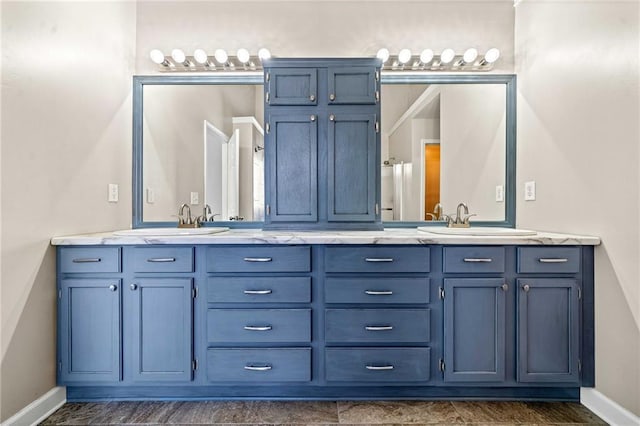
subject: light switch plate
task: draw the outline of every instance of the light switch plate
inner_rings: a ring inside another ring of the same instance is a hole
[[[199,193],[197,192],[191,192],[190,195],[190,204],[195,205],[199,204]]]
[[[108,187],[108,202],[110,202],[114,203],[118,202],[119,196],[119,191],[118,184],[109,184]]]
[[[502,185],[497,185],[496,188],[495,197],[495,201],[498,202],[504,202],[504,186]]]
[[[532,201],[536,200],[536,185],[535,181],[528,181],[530,182],[525,182],[525,192],[524,197],[525,201]]]

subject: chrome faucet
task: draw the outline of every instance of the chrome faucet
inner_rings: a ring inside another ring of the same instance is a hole
[[[471,226],[469,221],[470,217],[475,216],[475,214],[469,214],[468,206],[464,203],[459,203],[457,207],[456,212],[455,218],[451,215],[444,215],[447,222],[447,227],[452,227],[467,228]]]
[[[444,219],[442,203],[436,203],[434,207],[433,213],[425,213],[425,219],[427,219],[427,217],[431,217],[433,221],[439,221]]]
[[[207,204],[205,204],[203,208],[203,214],[198,219],[199,222],[204,222],[208,221],[209,214],[210,215],[212,215],[211,207]]]
[[[185,203],[180,206],[178,213],[178,228],[195,228],[200,226],[199,220],[197,219],[194,220],[191,215],[191,210],[189,205]],[[186,218],[184,215],[184,211],[186,207],[187,213]]]

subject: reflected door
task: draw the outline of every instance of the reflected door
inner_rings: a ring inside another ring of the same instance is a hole
[[[432,220],[431,216],[427,215],[427,213],[432,213],[436,204],[440,202],[440,144],[425,144],[424,155],[424,189],[424,220]]]

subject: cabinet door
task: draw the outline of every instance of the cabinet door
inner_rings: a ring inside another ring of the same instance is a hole
[[[579,360],[579,301],[577,281],[572,279],[518,279],[518,343],[517,347],[518,365],[518,382],[579,382],[578,364]]]
[[[345,221],[350,222],[374,222],[376,218],[375,210],[376,196],[376,151],[376,114],[329,113],[328,149],[328,221],[333,222]]]
[[[266,74],[267,86],[266,102],[270,105],[317,105],[317,70],[313,68],[298,68],[292,69],[281,68],[268,70]]]
[[[497,278],[489,279],[444,279],[445,294],[444,307],[445,367],[444,378],[445,382],[502,382],[505,378],[505,349],[506,315],[505,311],[506,293],[503,289],[504,280]]]
[[[274,222],[288,221],[303,222],[317,222],[317,114],[271,114],[269,121],[271,138],[266,144],[267,153],[266,158],[269,176],[268,192],[270,211],[267,216],[267,221]]]
[[[120,378],[120,279],[90,279],[70,279],[61,281],[60,319],[60,352],[61,360],[60,379],[61,383],[76,382],[118,382]]]
[[[336,67],[328,69],[328,76],[329,104],[375,104],[379,98],[376,77],[376,70],[372,67]]]
[[[125,297],[129,298],[127,318],[130,323],[127,329],[130,333],[129,340],[131,353],[124,357],[129,360],[133,379],[137,381],[190,381],[192,376],[192,278],[146,278],[135,280],[125,291]]]

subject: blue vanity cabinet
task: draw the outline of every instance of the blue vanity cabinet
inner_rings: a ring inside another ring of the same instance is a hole
[[[80,384],[118,382],[121,378],[121,294],[122,290],[121,261],[121,249],[117,247],[59,247],[57,251],[58,291],[58,380],[61,384],[74,383]]]
[[[380,115],[380,83],[378,78],[381,64],[378,59],[272,59],[265,62],[265,133],[265,229],[348,229],[375,230],[382,229],[380,207],[380,167],[381,160],[379,127]],[[317,94],[310,88],[313,77],[317,77]]]

